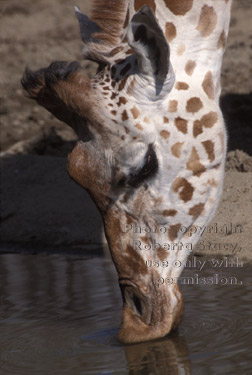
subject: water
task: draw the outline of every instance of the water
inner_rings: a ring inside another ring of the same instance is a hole
[[[122,303],[116,273],[109,259],[98,257],[91,259],[78,255],[35,255],[1,254],[0,262],[0,375],[27,375],[92,375],[128,374],[133,375],[202,375],[235,374],[248,375],[252,373],[252,360],[251,356],[252,338],[251,296],[252,288],[251,267],[221,270],[223,275],[236,274],[243,285],[185,285],[181,287],[185,302],[185,315],[178,331],[168,337],[155,341],[125,346],[119,343],[117,337],[120,321]],[[194,275],[194,270],[186,269],[183,275]],[[214,270],[204,270],[204,275],[212,275]]]

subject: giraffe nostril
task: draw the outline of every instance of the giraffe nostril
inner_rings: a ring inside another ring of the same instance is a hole
[[[142,310],[142,306],[141,301],[139,297],[135,295],[133,295],[132,300],[133,303],[135,307],[135,309],[139,316],[141,316],[143,312]]]
[[[141,318],[144,318],[145,313],[144,315],[145,308],[143,299],[138,290],[134,288],[130,287],[126,287],[124,290],[124,299],[126,303],[134,312],[137,315]]]
[[[148,324],[150,323],[151,313],[151,307],[150,303],[149,298],[142,293],[139,288],[134,285],[133,287],[132,283],[128,280],[121,280],[120,284],[123,300],[125,305],[129,307],[134,313],[136,315],[140,317],[142,321]]]

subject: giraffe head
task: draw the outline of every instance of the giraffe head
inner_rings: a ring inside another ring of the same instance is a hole
[[[169,145],[169,138],[172,131],[167,106],[169,95],[174,85],[175,76],[169,57],[169,45],[152,11],[148,6],[143,6],[131,19],[124,22],[124,28],[119,37],[117,30],[112,30],[109,39],[96,23],[84,16],[77,7],[76,12],[79,20],[82,38],[85,43],[84,56],[99,63],[99,67],[95,76],[91,80],[85,77],[78,63],[57,62],[44,69],[34,72],[26,70],[22,83],[29,96],[75,130],[80,140],[68,158],[68,171],[71,177],[89,192],[101,213],[111,254],[117,270],[123,299],[122,322],[119,337],[122,342],[128,343],[152,339],[166,335],[176,326],[181,318],[183,307],[182,296],[176,283],[165,284],[164,280],[167,276],[178,277],[183,267],[174,267],[175,262],[186,259],[191,248],[186,246],[190,239],[186,239],[181,228],[189,227],[204,209],[204,204],[198,203],[189,210],[188,206],[194,193],[194,188],[186,177],[189,170],[199,176],[204,168],[196,158],[187,164],[187,174],[179,173],[186,168],[185,161],[179,159],[181,144],[177,135],[177,142]],[[181,120],[177,127],[183,136],[186,124]],[[164,266],[152,267],[159,264]]]

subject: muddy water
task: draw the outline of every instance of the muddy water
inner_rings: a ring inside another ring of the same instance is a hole
[[[251,309],[252,281],[250,267],[230,268],[222,268],[218,272],[223,277],[236,276],[241,283],[237,285],[182,285],[185,303],[185,315],[179,330],[168,337],[156,341],[127,346],[121,345],[116,338],[120,322],[121,298],[115,272],[110,260],[101,257],[90,259],[81,256],[53,255],[30,255],[2,254],[0,260],[0,374],[23,375],[83,375],[99,375],[122,374],[138,375],[237,374],[250,375],[252,367],[251,349],[252,345],[251,329],[252,325]],[[210,268],[201,271],[201,276],[212,276],[217,271]],[[182,275],[189,276],[195,275],[195,269],[186,269]]]

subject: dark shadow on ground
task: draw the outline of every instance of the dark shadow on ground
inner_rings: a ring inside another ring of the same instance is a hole
[[[222,109],[228,132],[228,151],[232,151],[238,149],[243,151],[252,156],[252,93],[248,94],[228,94],[220,98],[220,103],[221,109]]]
[[[34,148],[28,153],[38,155],[44,155],[60,157],[67,157],[70,152],[72,151],[76,144],[76,141],[68,141],[64,139],[59,135],[54,127],[52,127],[48,133],[48,134],[43,137],[38,143],[34,145]]]
[[[102,221],[99,212],[87,193],[68,176],[66,169],[66,159],[62,157],[30,155],[17,155],[1,159],[1,171],[0,196],[1,201],[0,224],[0,251],[16,252],[16,243],[25,249],[29,245],[32,252],[37,245],[41,248],[74,248],[78,251],[101,246]]]

